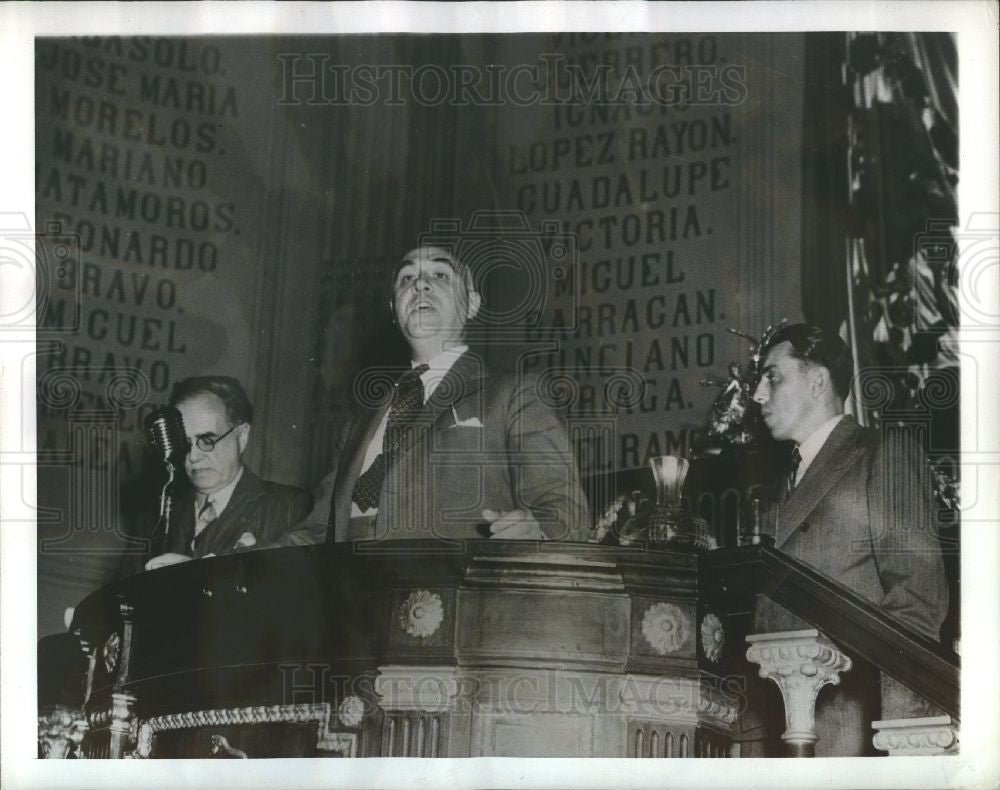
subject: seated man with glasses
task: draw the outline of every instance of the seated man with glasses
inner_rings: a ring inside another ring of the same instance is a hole
[[[169,401],[182,415],[188,443],[184,464],[187,479],[176,486],[170,532],[166,545],[157,547],[155,556],[149,558],[136,554],[124,554],[121,568],[123,575],[213,555],[231,553],[274,543],[289,526],[301,520],[312,508],[312,496],[304,490],[259,479],[244,464],[242,459],[249,442],[253,409],[241,385],[236,379],[219,376],[206,376],[187,379],[175,384]],[[146,538],[152,535],[155,515],[142,519],[138,533]]]

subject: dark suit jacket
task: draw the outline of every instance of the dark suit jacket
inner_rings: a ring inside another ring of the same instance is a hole
[[[299,522],[312,508],[312,495],[302,489],[262,480],[246,467],[224,511],[195,538],[194,490],[186,486],[175,495],[170,532],[164,552],[173,552],[200,558],[210,554],[218,555],[237,552],[237,543],[244,533],[251,533],[256,541],[255,546],[262,547],[272,544],[291,526]],[[129,552],[123,555],[119,575],[130,575],[142,570],[151,553]],[[136,533],[143,538],[151,537],[156,524],[158,511],[143,514]]]
[[[903,624],[936,642],[948,607],[948,591],[935,524],[932,489],[926,473],[921,450],[913,440],[891,429],[884,441],[877,431],[861,428],[849,414],[839,422],[786,502],[775,503],[765,514],[764,521],[772,527],[776,547],[864,597]],[[842,676],[840,685],[821,690],[816,706],[817,756],[844,756],[872,754],[870,721],[883,718],[935,715],[912,693],[854,657],[855,668]],[[755,695],[765,694],[752,703],[743,725],[748,730],[766,720],[772,737],[784,728],[783,706],[775,688],[756,689]],[[801,629],[811,626],[763,597],[757,604],[754,630],[759,633]]]
[[[897,431],[890,431],[884,441],[876,431],[859,427],[849,414],[837,425],[786,502],[775,504],[764,519],[774,524],[775,546],[871,601],[899,621],[936,642],[948,607],[948,593],[940,547],[936,533],[932,490],[918,445]]]
[[[349,534],[352,494],[371,440],[389,406],[389,398],[360,410],[346,427],[339,441],[336,466],[320,485],[314,510],[305,524],[281,544],[347,540],[360,537],[381,540],[423,538],[459,539],[485,537],[476,527],[484,522],[482,510],[530,509],[548,539],[586,540],[590,525],[590,515],[565,426],[553,410],[539,400],[537,377],[499,372],[486,366],[480,357],[468,351],[457,360],[432,393],[410,436],[405,438],[386,473],[375,521],[367,535]]]

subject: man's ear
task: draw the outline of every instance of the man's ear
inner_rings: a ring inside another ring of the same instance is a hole
[[[396,323],[396,318],[394,300],[393,298],[389,298],[388,303],[392,324],[395,325]]]
[[[478,313],[482,303],[481,295],[476,291],[470,291],[468,295],[468,299],[467,320],[472,320]]]
[[[809,376],[811,384],[811,391],[813,396],[817,397],[830,390],[831,384],[831,378],[830,371],[825,367],[821,365],[812,365],[809,371]]]
[[[250,423],[243,423],[236,431],[237,435],[238,449],[240,456],[245,452],[248,445],[251,428]]]

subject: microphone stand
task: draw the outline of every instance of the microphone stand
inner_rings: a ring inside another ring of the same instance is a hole
[[[178,468],[186,451],[186,440],[182,416],[174,407],[164,407],[151,414],[146,420],[146,429],[150,443],[157,451],[167,471],[167,479],[161,490],[159,500],[159,515],[151,536],[151,558],[165,553],[169,550],[171,534],[171,518],[174,507],[172,494]]]
[[[172,509],[173,511],[173,501],[171,493],[171,488],[174,482],[176,473],[175,466],[168,458],[164,458],[164,463],[169,477],[161,490],[159,499],[160,503],[158,520],[153,532],[151,551],[153,557],[166,553],[169,543]]]

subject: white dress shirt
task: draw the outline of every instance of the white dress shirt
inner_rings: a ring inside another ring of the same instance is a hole
[[[442,352],[428,362],[428,369],[420,376],[424,392],[424,403],[427,401],[458,358],[468,350],[467,345],[460,345]],[[360,473],[364,474],[381,452],[389,414],[389,409],[387,409],[367,448]],[[377,506],[361,512],[356,502],[352,501],[351,517],[360,516],[369,516],[377,513]],[[411,362],[411,369],[417,367],[418,363]]]
[[[228,504],[238,483],[242,476],[245,467],[241,466],[237,474],[232,481],[220,490],[208,495],[196,493],[194,505],[195,511],[195,535],[199,535],[210,522],[205,522],[199,517],[206,500],[211,500],[216,519],[221,516]]]
[[[834,429],[844,415],[840,414],[829,420],[818,428],[798,446],[801,461],[798,467],[795,482],[796,487],[803,478],[806,471],[819,452]]]

